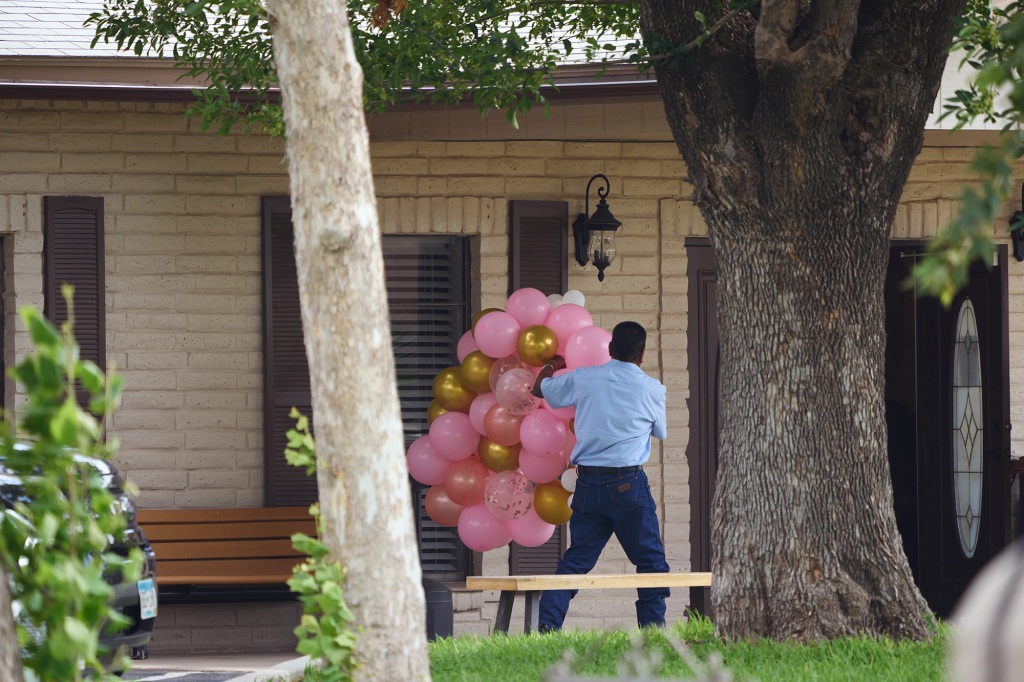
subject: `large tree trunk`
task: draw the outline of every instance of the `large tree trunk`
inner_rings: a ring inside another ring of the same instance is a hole
[[[17,641],[11,605],[8,574],[4,567],[0,565],[0,680],[7,682],[23,682],[21,656]]]
[[[719,464],[712,528],[714,586],[712,597],[719,628],[725,635],[810,639],[870,632],[915,638],[926,638],[925,603],[912,579],[895,521],[886,449],[884,409],[884,280],[890,227],[904,184],[923,140],[923,126],[934,102],[951,35],[951,19],[963,6],[962,0],[917,3],[837,1],[762,0],[757,15],[739,14],[677,69],[664,65],[656,67],[670,125],[687,166],[717,256],[721,354]],[[694,9],[715,18],[709,3],[643,0],[643,28],[684,44],[699,35]]]
[[[425,607],[414,530],[391,343],[382,254],[362,100],[362,76],[353,49],[343,0],[274,0],[267,4],[273,18],[274,51],[283,99],[302,318],[310,369],[318,454],[321,461],[318,478],[325,544],[348,570],[345,596],[357,619],[358,680],[429,680],[425,625]]]

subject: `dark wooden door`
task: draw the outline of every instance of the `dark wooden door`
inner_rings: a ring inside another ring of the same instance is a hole
[[[719,347],[716,292],[717,280],[713,248],[707,238],[689,238],[686,243],[689,308],[688,367],[691,388],[688,403],[690,426],[687,453],[689,471],[691,571],[710,572],[712,555],[711,538],[711,510],[717,472]],[[710,587],[692,587],[690,591],[690,609],[712,616]]]
[[[889,316],[889,363],[887,368],[890,444],[895,503],[907,553],[919,585],[931,608],[940,616],[948,616],[974,575],[1010,541],[1009,404],[1006,274],[1006,249],[1000,246],[994,267],[977,264],[971,269],[969,282],[946,309],[935,298],[915,298],[912,292],[894,291],[923,249],[912,245],[893,248],[887,298],[902,314]]]

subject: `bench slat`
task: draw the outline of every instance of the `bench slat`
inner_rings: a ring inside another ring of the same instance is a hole
[[[292,506],[286,507],[209,508],[171,509],[143,509],[138,511],[138,518],[141,524],[155,524],[169,523],[174,524],[187,523],[196,524],[241,521],[271,521],[310,520],[308,507]]]
[[[232,585],[281,584],[291,577],[293,567],[300,562],[298,558],[264,559],[250,559],[243,562],[235,560],[196,560],[161,562],[158,556],[156,573],[158,583],[164,585]]]
[[[679,572],[671,573],[613,574],[552,575],[516,576],[481,576],[467,577],[466,589],[487,590],[524,591],[540,591],[564,589],[604,589],[648,587],[690,587],[711,586],[712,573],[699,572],[683,573]]]
[[[302,555],[293,548],[290,540],[279,539],[277,540],[242,540],[207,542],[150,542],[158,559],[164,561],[198,559],[237,559],[260,558],[298,557]]]
[[[188,542],[205,540],[264,539],[273,539],[288,538],[296,532],[302,532],[312,536],[315,532],[315,523],[308,517],[303,521],[278,521],[194,524],[187,523],[156,525],[142,521],[141,524],[147,537],[152,543],[174,541]]]

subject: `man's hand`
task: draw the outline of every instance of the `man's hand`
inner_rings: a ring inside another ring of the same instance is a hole
[[[556,372],[566,367],[565,358],[557,354],[554,358],[543,365],[540,372],[537,377],[531,393],[538,398],[544,398],[543,394],[541,390],[541,384],[542,380],[550,377]]]
[[[548,362],[545,366],[552,365],[552,372],[557,372],[566,367],[566,363],[564,357],[560,355],[556,355],[552,360]]]

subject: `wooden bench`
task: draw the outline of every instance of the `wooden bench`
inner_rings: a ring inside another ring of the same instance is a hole
[[[156,577],[162,598],[169,596],[175,601],[217,601],[260,598],[290,598],[284,584],[292,576],[292,568],[302,560],[302,555],[292,548],[291,535],[298,532],[315,535],[315,524],[306,507],[271,507],[266,508],[194,509],[171,509],[139,510],[138,519],[155,553],[157,562]],[[243,594],[238,587],[249,587]]]
[[[500,594],[494,632],[508,632],[515,595],[521,592],[526,596],[524,632],[529,633],[537,630],[539,625],[539,606],[540,592],[550,590],[625,589],[667,587],[711,587],[712,574],[704,572],[669,572],[667,573],[551,575],[467,577],[466,588],[472,590],[500,590]]]

